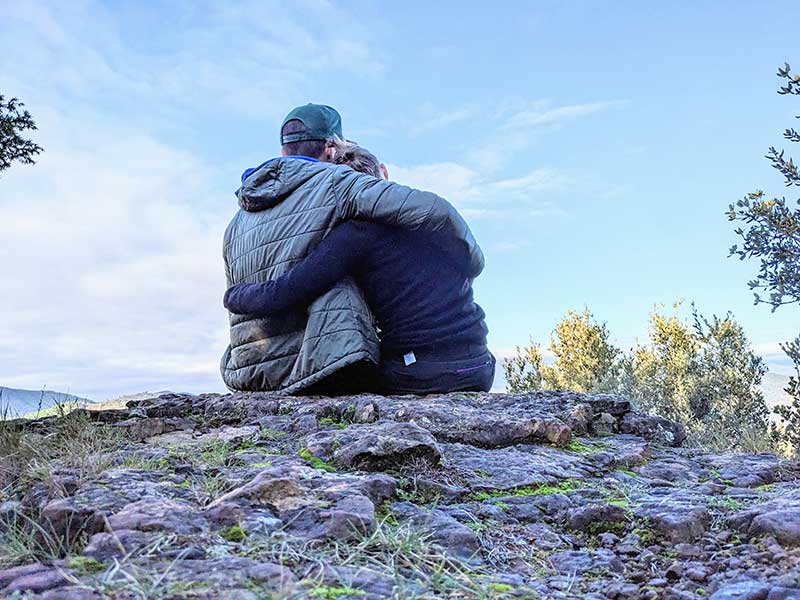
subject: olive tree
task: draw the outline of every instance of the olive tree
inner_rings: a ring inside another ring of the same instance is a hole
[[[759,190],[747,194],[744,198],[729,206],[728,219],[739,223],[735,231],[742,241],[731,248],[730,254],[741,259],[756,259],[759,264],[758,273],[748,286],[754,290],[755,304],[764,303],[770,305],[773,311],[784,305],[800,302],[800,200],[788,201],[785,196],[769,197]],[[776,408],[776,412],[783,418],[784,422],[779,432],[793,452],[800,453],[800,334],[794,341],[781,345],[794,364],[795,372],[786,390],[793,399],[791,405]],[[785,150],[770,147],[766,157],[783,178],[786,187],[792,189],[800,185],[800,174],[794,160],[785,154]],[[783,80],[777,93],[788,96],[800,96],[800,75],[792,73],[790,65],[786,63],[776,74]],[[789,143],[800,142],[800,133],[791,127],[782,132],[784,139]]]

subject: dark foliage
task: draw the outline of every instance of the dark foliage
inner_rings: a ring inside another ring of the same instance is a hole
[[[0,172],[9,168],[14,161],[24,164],[31,164],[35,162],[33,157],[41,153],[43,149],[38,145],[22,136],[23,132],[37,129],[34,120],[28,111],[24,109],[24,105],[16,97],[6,101],[0,94]]]
[[[756,290],[755,303],[769,303],[773,311],[782,305],[800,302],[800,199],[791,204],[784,197],[767,199],[761,190],[748,194],[734,205],[729,206],[728,219],[744,224],[735,231],[742,239],[741,245],[734,245],[729,252],[733,256],[738,256],[741,260],[754,258],[760,261],[759,273],[749,284],[751,289],[764,291],[768,296],[763,299]],[[797,376],[792,378],[786,391],[793,397],[793,405],[780,407],[775,410],[785,421],[783,436],[796,452],[800,452],[800,335],[794,341],[783,345],[783,349],[794,363]],[[785,151],[770,147],[766,157],[781,174],[787,187],[800,186],[800,173],[792,158],[785,155]],[[792,73],[790,65],[786,64],[776,73],[784,81],[778,91],[779,94],[800,96],[800,75]],[[800,133],[791,128],[784,131],[783,136],[789,142],[800,142]]]

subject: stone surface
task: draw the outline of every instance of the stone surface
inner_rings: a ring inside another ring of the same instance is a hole
[[[174,598],[290,599],[473,598],[695,600],[800,599],[800,467],[771,455],[717,454],[681,447],[684,431],[666,419],[633,413],[629,401],[615,396],[540,391],[528,394],[457,394],[410,397],[353,396],[301,398],[268,393],[187,395],[173,394],[131,402],[126,410],[82,412],[92,427],[120,436],[95,462],[54,456],[46,474],[39,468],[16,474],[0,505],[0,597],[39,597],[51,600]],[[58,419],[49,418],[23,424],[28,436],[51,436]],[[2,552],[9,534],[28,536],[39,550]]]

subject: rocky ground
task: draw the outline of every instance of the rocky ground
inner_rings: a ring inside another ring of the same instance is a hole
[[[0,427],[0,576],[0,596],[12,598],[77,599],[120,598],[362,599],[383,598],[526,598],[778,600],[800,599],[800,466],[769,455],[715,454],[680,447],[682,430],[665,420],[636,414],[624,398],[566,393],[530,394],[455,394],[422,398],[394,397],[297,398],[271,394],[173,395],[129,403],[128,409],[87,412]]]

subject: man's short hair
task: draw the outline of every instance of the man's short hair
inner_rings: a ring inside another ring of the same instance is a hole
[[[333,159],[334,164],[342,164],[348,166],[354,170],[371,175],[378,178],[382,178],[379,160],[371,153],[365,149],[355,144],[349,144],[345,145],[339,145]]]
[[[334,140],[302,140],[298,141],[285,143],[282,146],[284,153],[289,156],[303,156],[318,159],[323,157],[326,147]],[[306,128],[302,121],[297,119],[293,119],[286,122],[281,129],[281,137],[293,134],[306,132]]]

